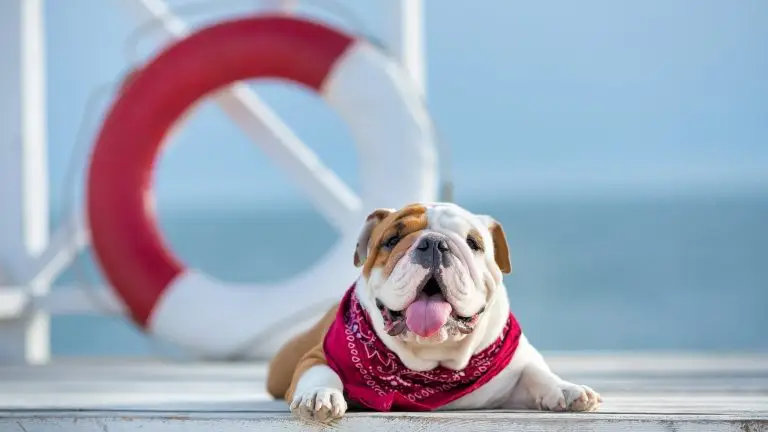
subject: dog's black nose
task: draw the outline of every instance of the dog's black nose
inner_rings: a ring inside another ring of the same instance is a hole
[[[414,252],[414,262],[426,267],[432,268],[442,265],[447,265],[448,261],[445,256],[449,249],[448,242],[443,238],[431,235],[428,235],[421,238],[418,243]]]
[[[417,247],[421,251],[429,251],[435,248],[441,252],[445,252],[449,250],[448,244],[445,239],[440,239],[430,236],[426,236],[421,239]]]

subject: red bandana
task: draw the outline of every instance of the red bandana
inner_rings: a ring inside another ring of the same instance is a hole
[[[429,411],[441,407],[470,393],[488,382],[509,364],[517,348],[521,334],[521,329],[511,312],[501,337],[487,348],[473,356],[464,370],[456,371],[440,366],[429,371],[419,372],[408,369],[393,352],[389,350],[377,336],[371,325],[367,312],[362,308],[355,294],[355,284],[347,292],[342,300],[336,317],[325,338],[323,347],[329,366],[341,377],[347,402],[377,411]]]

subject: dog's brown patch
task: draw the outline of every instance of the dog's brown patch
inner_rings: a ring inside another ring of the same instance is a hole
[[[488,227],[492,236],[494,248],[494,258],[501,271],[506,274],[511,273],[512,269],[511,265],[511,261],[508,243],[502,227],[500,223],[495,221]]]
[[[388,216],[394,212],[394,210],[388,209],[376,209],[367,216],[365,224],[357,243],[353,263],[355,267],[360,267],[367,259],[367,250],[370,242],[373,229],[383,220]]]
[[[373,268],[381,268],[388,277],[396,263],[407,251],[418,236],[419,232],[427,228],[428,224],[426,207],[418,204],[412,204],[390,214],[386,217],[373,228],[369,243],[372,247],[362,270],[364,277],[369,278]],[[394,247],[388,247],[388,241],[394,237],[400,238]]]
[[[419,231],[414,232],[407,235],[399,241],[395,248],[390,251],[382,270],[383,275],[388,278],[401,258],[406,254],[413,244],[419,237]]]

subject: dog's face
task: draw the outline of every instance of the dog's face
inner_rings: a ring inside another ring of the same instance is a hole
[[[354,259],[355,265],[362,268],[362,277],[367,281],[365,289],[367,308],[372,316],[378,312],[385,333],[407,344],[438,344],[451,340],[461,340],[473,332],[494,294],[502,287],[502,273],[509,273],[511,269],[507,243],[501,226],[489,216],[476,215],[454,204],[448,203],[413,204],[398,210],[380,208],[369,215],[359,237]]]

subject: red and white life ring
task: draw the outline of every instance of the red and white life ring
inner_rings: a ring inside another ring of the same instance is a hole
[[[238,81],[255,78],[280,78],[304,85],[320,94],[348,124],[360,152],[362,215],[374,207],[395,207],[414,201],[433,200],[437,193],[436,146],[428,114],[406,74],[398,64],[371,44],[324,25],[304,19],[282,16],[257,16],[223,22],[202,29],[166,48],[136,73],[113,104],[101,128],[90,162],[87,183],[87,214],[95,256],[107,280],[122,299],[135,323],[148,332],[212,358],[229,357],[236,353],[254,356],[269,356],[277,345],[247,346],[267,328],[285,328],[286,317],[295,322],[309,307],[335,302],[357,275],[351,261],[359,226],[350,226],[336,246],[309,270],[279,285],[234,285],[218,281],[200,271],[187,268],[167,247],[159,232],[150,200],[154,163],[170,128],[194,103],[214,91]]]

